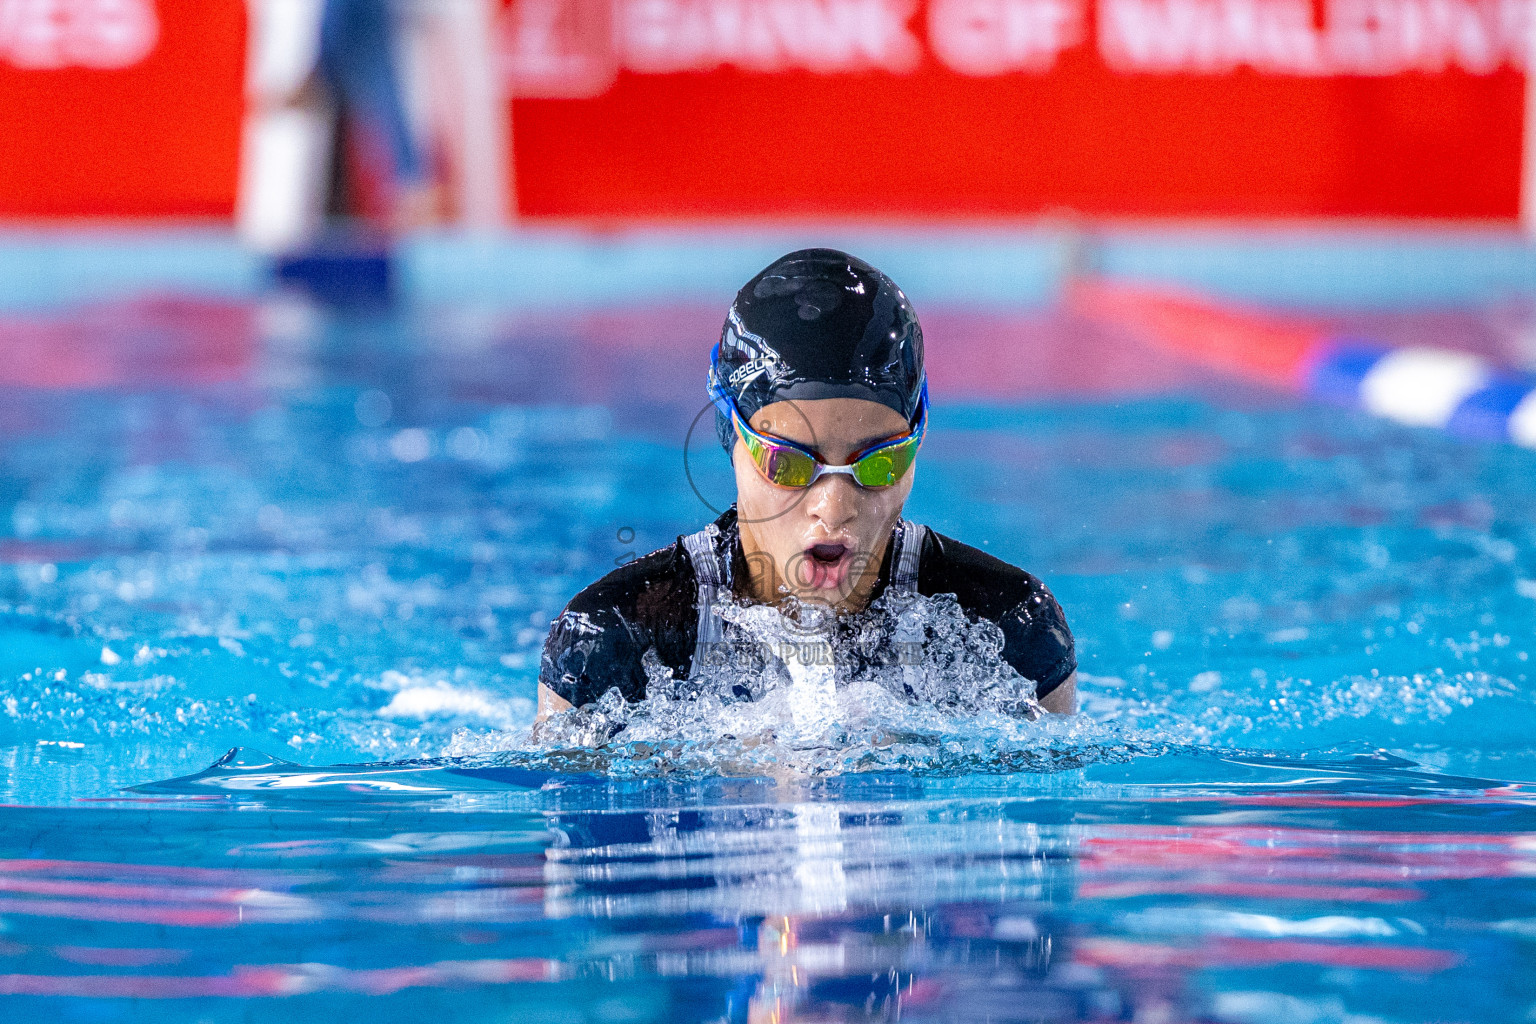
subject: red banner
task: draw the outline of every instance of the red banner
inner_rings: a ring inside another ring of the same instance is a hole
[[[241,0],[0,0],[0,217],[232,216],[235,199],[244,84],[245,6]]]
[[[1515,218],[1519,204],[1528,0],[510,0],[497,35],[502,72],[513,93],[514,177],[520,214],[533,217],[634,220],[725,217],[994,218],[1073,210],[1088,214]],[[0,0],[0,217],[231,216],[235,199],[243,101],[245,4],[240,0]]]
[[[1518,215],[1528,0],[513,0],[500,39],[504,70],[514,94],[512,127],[517,203],[523,216],[633,219],[761,216],[1002,217],[1065,210],[1111,215],[1363,216],[1512,219]]]

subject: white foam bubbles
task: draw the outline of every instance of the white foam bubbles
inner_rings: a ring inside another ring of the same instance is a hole
[[[1035,685],[1002,659],[1003,635],[991,621],[969,619],[952,596],[900,597],[891,594],[860,614],[834,617],[816,606],[789,606],[787,614],[763,605],[724,604],[725,638],[688,680],[678,680],[652,651],[646,656],[647,699],[627,704],[615,688],[590,705],[552,717],[534,729],[523,751],[567,760],[579,748],[584,765],[617,774],[684,772],[704,774],[818,774],[886,770],[936,772],[1056,770],[1131,752],[1114,728],[1085,717],[1046,715],[1034,698]],[[473,753],[473,746],[458,736],[454,752]]]
[[[391,670],[384,672],[378,684],[381,688],[395,691],[389,701],[376,712],[379,717],[394,720],[426,721],[435,719],[464,720],[496,730],[509,730],[520,726],[526,728],[532,715],[532,702],[524,698],[507,698],[461,680],[413,675]]]

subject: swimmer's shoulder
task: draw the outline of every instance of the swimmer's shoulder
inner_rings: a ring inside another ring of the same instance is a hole
[[[670,610],[675,599],[681,595],[692,607],[697,582],[694,572],[680,541],[633,559],[614,569],[575,595],[568,604],[567,610],[590,614],[610,610],[619,610],[625,618],[640,621],[651,619],[658,613]]]
[[[619,566],[577,594],[567,606],[567,610],[586,613],[620,608],[628,620],[645,623],[670,623],[674,620],[695,621],[698,591],[698,577],[682,535],[675,542]],[[740,558],[735,523],[735,510],[733,505],[714,522],[715,551],[723,559]]]
[[[1004,656],[1021,674],[1036,681],[1040,697],[1065,681],[1076,668],[1075,645],[1064,611],[1045,583],[1034,575],[980,549],[940,534],[930,528],[927,532],[919,565],[919,592],[925,595],[953,594],[964,610],[997,623],[1004,630]]]
[[[1043,581],[1026,571],[973,546],[941,534],[928,528],[919,565],[919,591],[925,595],[954,594],[967,609],[988,618],[995,618],[1023,602],[1055,601]]]
[[[627,701],[643,699],[648,684],[642,660],[646,651],[654,648],[663,664],[685,675],[695,640],[696,576],[679,541],[621,565],[575,595],[552,624],[541,656],[540,683],[577,707],[597,699],[610,687],[617,687]]]

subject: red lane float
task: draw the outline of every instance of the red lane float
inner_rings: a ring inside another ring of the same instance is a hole
[[[1468,352],[1421,346],[1394,347],[1378,339],[1333,334],[1322,325],[1297,316],[1289,318],[1175,289],[1084,280],[1068,287],[1067,306],[1079,315],[1120,328],[1167,353],[1257,382],[1357,408],[1409,425],[1441,428],[1466,437],[1509,441],[1536,448],[1536,376],[1498,367]]]

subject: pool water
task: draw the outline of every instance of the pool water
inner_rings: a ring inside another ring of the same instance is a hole
[[[566,1021],[1122,1021],[1325,1022],[1529,1020],[1536,1008],[1536,719],[1527,680],[1536,614],[1536,452],[1453,440],[1217,380],[1046,312],[925,310],[936,406],[908,515],[1040,574],[1062,601],[1077,638],[1084,717],[1046,722],[926,714],[907,723],[899,760],[742,762],[706,729],[671,750],[572,752],[529,744],[539,650],[548,624],[571,594],[612,567],[695,529],[731,498],[728,472],[704,412],[702,372],[717,313],[696,307],[537,312],[454,308],[343,316],[280,295],[250,304],[171,298],[10,315],[0,330],[12,358],[0,389],[0,989],[11,1019],[272,1021],[338,1018]]]

